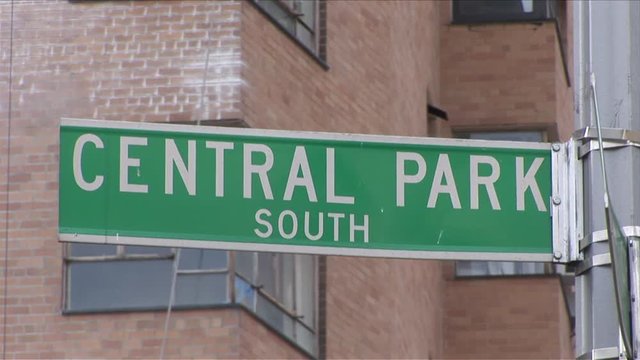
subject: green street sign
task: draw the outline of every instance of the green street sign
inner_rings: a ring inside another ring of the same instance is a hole
[[[553,252],[551,211],[552,155],[550,144],[281,131],[140,123],[63,119],[60,130],[59,240],[73,242],[165,246],[404,258],[551,261]]]

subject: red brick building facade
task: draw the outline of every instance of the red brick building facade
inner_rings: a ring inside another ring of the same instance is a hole
[[[571,324],[560,281],[546,270],[533,276],[491,277],[461,277],[453,262],[339,257],[302,257],[216,252],[194,253],[180,259],[197,259],[193,269],[204,270],[200,283],[179,276],[178,291],[185,291],[164,332],[167,299],[155,296],[168,289],[170,278],[156,279],[152,266],[167,272],[176,254],[167,250],[75,247],[57,242],[59,122],[62,117],[335,132],[421,136],[466,136],[478,132],[536,132],[545,141],[567,140],[571,130],[570,50],[566,47],[566,15],[561,25],[557,15],[514,23],[468,24],[452,18],[452,3],[437,1],[370,2],[354,1],[128,1],[8,0],[0,3],[0,248],[2,352],[5,358],[158,358],[164,348],[165,358],[385,358],[572,357]],[[447,111],[448,121],[428,113],[428,104]],[[107,300],[93,304],[91,292],[102,291]],[[186,295],[189,289],[212,297]],[[215,280],[222,284],[210,289],[207,284]]]

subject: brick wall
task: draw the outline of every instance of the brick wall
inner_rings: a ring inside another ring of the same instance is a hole
[[[436,103],[440,100],[438,67],[439,15],[437,2],[328,2],[327,62],[331,70],[324,69],[280,31],[250,4],[244,3],[242,27],[244,69],[243,108],[246,121],[253,126],[284,129],[423,136],[428,133],[426,112],[427,96]],[[327,282],[326,355],[330,358],[423,358],[441,356],[440,316],[442,283],[439,262],[327,257]]]
[[[564,24],[560,23],[560,31],[566,31],[566,41],[564,49],[560,48],[564,46],[558,37],[556,37],[555,52],[556,50],[555,63],[555,71],[556,75],[555,79],[556,105],[556,118],[558,129],[558,137],[560,141],[567,141],[571,136],[575,128],[574,113],[574,103],[573,94],[575,82],[573,71],[573,32],[572,27],[573,21],[572,0],[566,0],[566,21]]]
[[[36,316],[29,312],[18,317],[12,317],[7,332],[7,358],[158,358],[161,350],[165,317],[164,312],[75,315],[64,317],[48,315]],[[262,358],[266,356],[276,358],[300,358],[305,357],[274,333],[266,328],[245,311],[237,308],[233,309],[180,311],[172,313],[165,349],[165,358]]]
[[[165,317],[164,312],[131,314],[125,313],[94,315],[76,315],[64,317],[54,316],[46,316],[42,321],[43,325],[33,325],[32,334],[16,335],[16,341],[10,342],[7,347],[8,354],[21,358],[156,358],[160,355]],[[237,357],[240,352],[238,318],[240,310],[230,309],[211,311],[182,311],[173,313],[167,338],[165,353],[166,358],[178,358],[197,357],[207,354],[217,357]],[[45,327],[38,332],[38,327]]]
[[[423,260],[392,260],[328,257],[327,289],[327,354],[329,358],[442,358],[442,328],[443,288],[440,263]]]
[[[307,356],[298,351],[281,337],[274,334],[274,332],[262,325],[256,318],[245,311],[239,312],[239,328],[240,348],[239,359],[258,359],[267,357],[274,359],[290,359],[305,358]]]
[[[574,358],[571,341],[570,326],[559,280],[554,277],[538,277],[536,278],[507,278],[456,280],[447,282],[446,291],[446,306],[444,333],[444,357],[454,359],[502,358],[515,359],[539,359],[544,358],[563,359]]]
[[[8,275],[5,270],[8,263],[5,259],[6,252],[5,247],[6,244],[5,239],[7,228],[7,216],[9,211],[6,200],[8,187],[7,183],[8,173],[7,169],[9,157],[6,156],[10,143],[7,139],[8,128],[7,127],[8,123],[6,114],[8,101],[6,90],[9,86],[9,58],[5,50],[9,47],[10,41],[10,34],[7,25],[10,13],[5,10],[6,6],[0,3],[0,96],[0,140],[0,169],[0,264],[0,289],[3,293],[0,294],[0,307],[4,307],[5,304],[14,304],[13,300],[9,301],[5,299],[4,292],[6,285],[5,275]],[[4,322],[4,314],[0,312],[0,322]]]

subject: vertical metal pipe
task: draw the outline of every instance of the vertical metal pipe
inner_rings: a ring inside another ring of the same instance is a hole
[[[172,309],[175,301],[175,291],[178,271],[180,259],[180,255],[181,249],[177,248],[174,259],[173,268],[172,279],[170,291],[169,302],[165,319],[165,321],[162,342],[160,351],[160,355],[159,359],[162,360],[164,359],[166,344],[167,343],[168,331]]]
[[[635,1],[574,1],[574,36],[576,127],[581,128],[593,125],[594,105],[589,102],[588,94],[590,73],[597,75],[599,97],[597,101],[603,127],[636,130],[640,129],[640,86],[638,65],[640,61],[640,25],[637,20],[640,16],[640,5]],[[597,266],[576,277],[576,356],[599,357],[617,358],[615,349],[620,350],[618,324],[611,266]],[[640,173],[640,149],[632,147],[604,151],[607,172],[609,176],[609,202],[623,228],[640,224],[640,181],[635,179]],[[605,229],[604,199],[602,192],[604,181],[601,171],[601,160],[595,151],[582,158],[584,173],[584,223],[586,236]],[[606,242],[590,244],[583,252],[585,262],[595,255],[605,254],[609,252]],[[633,249],[631,267],[631,289],[637,293],[638,254]],[[633,325],[634,330],[638,328],[637,309],[632,303]],[[637,344],[637,331],[635,331],[632,343]]]

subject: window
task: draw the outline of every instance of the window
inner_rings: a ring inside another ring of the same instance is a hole
[[[235,281],[235,289],[238,302],[265,319],[272,326],[312,354],[317,354],[317,318],[316,314],[317,304],[317,290],[316,281],[317,257],[309,255],[300,255],[273,253],[236,252],[237,275]]]
[[[155,247],[84,244],[69,244],[67,250],[68,254],[65,258],[67,269],[66,303],[65,308],[67,312],[89,312],[123,310],[160,309],[168,307],[175,253],[175,249]],[[228,254],[224,251],[189,249],[184,249],[181,254],[177,273],[175,307],[221,304],[229,302],[228,279]]]
[[[298,41],[305,49],[322,60],[325,60],[324,29],[324,17],[326,4],[324,0],[249,0],[255,5],[272,20],[283,30]]]
[[[237,304],[252,312],[272,328],[298,345],[310,354],[317,354],[318,348],[317,314],[318,304],[317,256],[248,252],[233,252],[218,250],[181,249],[176,276],[175,308],[192,308],[231,304]],[[117,311],[153,310],[166,309],[169,303],[174,262],[177,258],[175,249],[159,247],[103,245],[74,243],[66,245],[66,272],[65,313],[74,313]]]
[[[538,21],[552,19],[556,13],[557,0],[453,0],[453,21],[457,23],[509,22],[516,21]]]
[[[533,262],[508,262],[486,261],[456,261],[456,276],[463,277],[486,276],[534,275],[549,274],[554,272],[553,266],[549,264]],[[462,134],[458,134],[458,137],[471,139],[520,141],[541,142],[546,140],[543,132],[537,131],[505,131],[503,132],[475,132]]]

